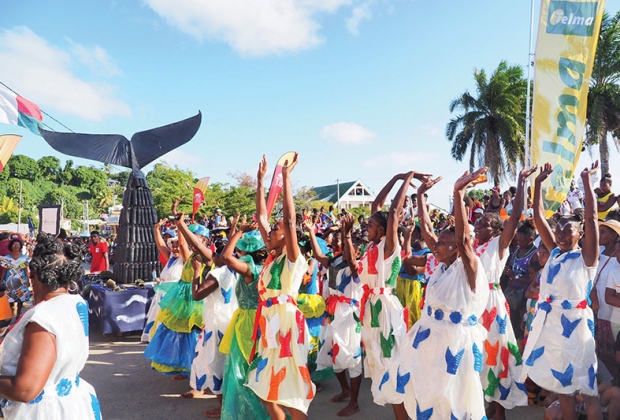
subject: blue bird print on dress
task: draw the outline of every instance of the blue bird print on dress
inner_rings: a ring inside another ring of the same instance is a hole
[[[348,275],[348,276],[343,272],[340,283],[338,284],[337,289],[340,293],[344,293],[347,286],[351,283],[352,279],[352,275]]]
[[[266,366],[268,362],[268,358],[266,358],[258,361],[257,367],[256,370],[256,374],[255,381],[258,382],[259,380],[259,376],[261,372]]]
[[[580,252],[566,252],[562,258],[562,256],[559,257],[550,265],[547,278],[547,283],[550,284],[552,283],[559,272],[562,264],[572,259],[580,258]]]
[[[218,346],[220,345],[223,338],[223,334],[222,332],[218,330],[217,332],[218,338]]]
[[[404,387],[406,386],[410,379],[410,373],[407,373],[403,375],[400,375],[399,371],[400,367],[399,366],[397,370],[396,391],[396,392],[404,395],[405,391]]]
[[[100,405],[99,401],[95,395],[91,394],[90,393],[91,399],[91,406],[95,420],[101,420],[101,412]]]
[[[474,370],[478,372],[482,372],[483,357],[482,353],[478,347],[476,343],[474,343],[472,348],[472,352],[474,357]]]
[[[502,386],[501,383],[498,383],[500,392],[500,400],[504,401],[505,400],[506,400],[510,392],[511,386],[505,387]]]
[[[553,369],[551,369],[553,375],[561,384],[564,387],[571,385],[572,381],[573,374],[574,372],[572,364],[569,364],[565,371],[564,372],[560,372]]]
[[[447,373],[455,375],[457,371],[461,361],[465,349],[461,349],[458,353],[454,354],[451,351],[449,347],[448,347],[445,354],[445,358],[447,366]]]
[[[217,377],[218,376],[213,375],[213,380],[214,386],[213,391],[220,391],[221,389],[222,381],[223,380]]]
[[[81,302],[77,302],[76,307],[77,312],[83,326],[85,336],[87,337],[89,336],[88,319],[89,321],[88,312],[88,304],[83,301],[79,301]]]
[[[222,296],[223,296],[225,305],[226,304],[229,304],[231,300],[233,290],[232,287],[227,288],[229,289],[220,288]]]
[[[426,410],[422,411],[416,400],[416,420],[429,420],[431,417],[433,413],[433,409],[432,407]]]
[[[213,332],[211,331],[207,332],[204,335],[202,346],[204,347],[207,342],[212,336]]]
[[[571,338],[570,337],[575,329],[582,319],[583,318],[580,318],[576,320],[571,322],[563,313],[561,316],[561,323],[563,330],[563,331],[562,335],[567,338]]]
[[[595,369],[593,365],[592,364],[588,370],[589,381],[588,384],[591,389],[595,389],[594,388],[596,377],[596,373]]]
[[[417,349],[420,343],[429,337],[431,332],[430,328],[424,330],[420,328],[416,334],[412,346],[415,349]]]
[[[197,390],[202,391],[207,378],[207,376],[206,374],[200,377],[199,378],[196,374],[196,384]]]
[[[527,388],[526,387],[524,383],[520,383],[516,381],[514,383],[517,388],[526,394],[528,394]]]
[[[390,372],[386,371],[383,376],[378,388],[381,392],[382,389],[382,387],[389,379],[389,373]]]
[[[540,357],[542,356],[545,350],[544,346],[538,348],[533,350],[530,354],[530,355],[526,361],[526,365],[529,366],[533,366],[535,361]]]
[[[593,320],[589,319],[587,319],[587,324],[591,332],[593,337],[595,336],[595,324]]]
[[[502,318],[499,314],[497,315],[496,316],[496,321],[498,325],[499,329],[499,334],[506,334],[506,327],[507,319],[507,315],[506,315]]]

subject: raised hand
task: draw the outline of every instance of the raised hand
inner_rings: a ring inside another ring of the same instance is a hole
[[[344,217],[342,227],[343,231],[346,235],[350,233],[354,225],[355,221],[355,219],[352,214],[348,214]]]
[[[536,165],[532,167],[528,169],[529,168],[524,168],[520,171],[519,175],[519,179],[520,179],[524,180],[528,178],[538,169],[538,165]]]
[[[155,227],[159,229],[168,221],[165,219],[160,219],[159,222],[156,223]]]
[[[258,224],[255,222],[251,222],[253,223],[246,223],[241,225],[239,229],[242,232],[246,233],[251,231],[258,230]]]
[[[172,205],[171,210],[173,216],[177,217],[179,216],[179,212],[177,210],[178,206],[185,197],[183,196],[181,196],[181,197],[175,200]]]
[[[264,154],[260,163],[259,161],[259,166],[257,174],[257,180],[262,181],[267,171],[267,160],[265,155]]]
[[[239,221],[240,217],[240,213],[238,211],[233,218],[231,222],[231,226],[236,226]]]
[[[487,172],[488,168],[487,167],[483,167],[471,173],[469,171],[465,171],[463,175],[455,182],[454,189],[456,191],[461,191],[465,189],[470,188],[476,185],[481,183],[486,182],[486,176],[482,176]]]
[[[414,173],[413,177],[418,180],[424,183],[432,178],[432,175],[430,174],[421,173],[414,171],[412,172]]]
[[[290,175],[290,174],[298,163],[298,158],[299,154],[296,152],[292,161],[293,162],[289,162],[288,160],[285,161],[284,166],[282,169],[282,174],[285,175]]]
[[[417,190],[417,194],[423,194],[429,190],[437,183],[443,179],[442,175],[434,179],[432,179],[432,175],[429,175],[427,179],[421,183]]]
[[[599,166],[599,162],[597,159],[591,166],[588,170],[587,166],[580,174],[582,179],[587,179],[593,175],[598,171]]]
[[[314,232],[314,225],[310,219],[305,219],[307,220],[303,221],[303,228],[308,232]]]
[[[540,169],[539,175],[535,178],[535,182],[537,182],[541,183],[548,178],[549,175],[553,173],[553,168],[551,164],[547,162]]]

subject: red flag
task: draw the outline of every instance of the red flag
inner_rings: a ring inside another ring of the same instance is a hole
[[[194,188],[193,203],[192,220],[197,211],[200,206],[204,201],[204,195],[208,186],[210,178],[209,177],[205,177],[198,180]]]
[[[282,170],[285,165],[285,161],[290,163],[293,161],[296,152],[287,152],[280,157],[275,168],[270,187],[266,207],[267,213],[268,218],[271,214],[274,206],[283,188]]]

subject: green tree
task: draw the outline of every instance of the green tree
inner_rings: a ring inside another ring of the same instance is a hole
[[[462,161],[468,149],[470,150],[469,159],[470,170],[474,170],[476,166],[487,166],[489,175],[498,186],[501,178],[514,177],[517,163],[524,163],[524,137],[527,82],[520,66],[510,66],[503,60],[489,78],[484,70],[474,70],[477,96],[473,96],[467,91],[452,101],[449,107],[451,114],[458,110],[464,111],[450,120],[446,127],[446,136],[453,143],[451,152],[454,159]]]
[[[6,171],[10,177],[14,177],[19,179],[32,181],[33,182],[39,178],[40,174],[39,167],[36,160],[33,159],[24,155],[12,155],[9,159],[3,172]]]
[[[194,174],[190,171],[181,170],[177,167],[172,168],[167,163],[157,163],[151,171],[146,175],[147,181],[152,192],[155,205],[159,218],[163,218],[169,215],[171,206],[174,200],[182,196],[186,196],[179,206],[179,210],[187,214],[191,214],[192,208],[193,187],[196,181]]]
[[[62,169],[60,164],[60,160],[56,157],[52,156],[45,156],[38,160],[37,163],[41,177],[47,180],[56,181],[58,176]]]
[[[5,196],[0,199],[0,223],[9,223],[17,221],[18,211],[18,203],[9,197]]]
[[[586,142],[589,146],[598,145],[600,157],[602,174],[609,173],[609,143],[608,134],[610,134],[617,147],[620,147],[620,87],[618,83],[620,79],[620,10],[615,16],[611,17],[605,12],[603,16],[588,95]]]
[[[107,177],[104,172],[93,167],[79,166],[74,171],[70,184],[76,187],[84,188],[89,191],[90,199],[102,193],[107,188]]]
[[[71,183],[73,176],[73,161],[69,158],[65,163],[64,167],[59,174],[58,179],[61,185],[68,185]]]

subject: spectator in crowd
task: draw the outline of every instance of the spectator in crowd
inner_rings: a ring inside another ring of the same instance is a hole
[[[99,231],[92,231],[90,236],[91,242],[89,249],[92,259],[90,273],[98,273],[109,270],[109,251],[107,243],[101,239]]]
[[[500,195],[500,191],[501,191],[499,186],[492,187],[492,194],[488,203],[486,204],[485,209],[486,212],[492,212],[499,213],[501,209],[503,209],[505,205],[505,199]]]
[[[606,219],[609,212],[616,203],[616,199],[615,194],[611,191],[612,181],[611,174],[605,173],[600,181],[599,187],[594,190],[596,194],[597,198],[598,215],[598,219]]]
[[[571,209],[571,213],[575,213],[575,210],[583,208],[583,194],[581,190],[577,187],[575,182],[576,181],[572,180],[570,186],[569,191],[567,194],[566,200],[569,204]]]

